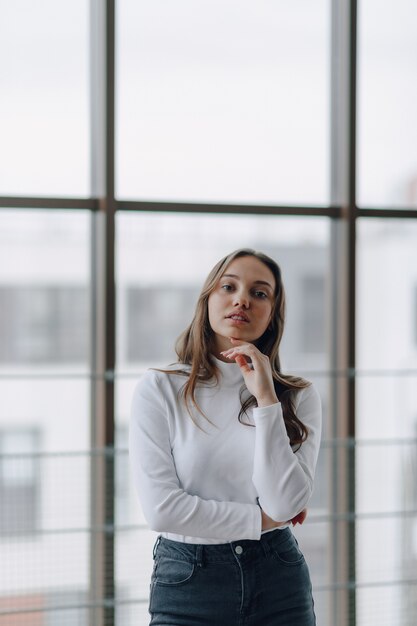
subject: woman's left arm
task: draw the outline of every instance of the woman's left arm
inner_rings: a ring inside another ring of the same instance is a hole
[[[258,406],[253,412],[256,428],[256,434],[253,481],[258,493],[260,506],[271,519],[278,521],[290,520],[296,516],[306,507],[311,495],[321,436],[321,403],[319,395],[313,384],[298,391],[296,414],[308,429],[308,438],[294,454],[287,434],[281,406],[274,391],[272,375],[268,357],[260,353],[254,345],[232,339],[233,348],[224,352],[224,356],[236,360],[240,367],[249,391],[257,398]],[[247,361],[248,356],[252,362],[251,368]]]
[[[321,403],[319,395],[315,387],[312,385],[299,391],[299,401],[296,410],[297,417],[304,423],[308,430],[308,438],[295,453],[291,448],[282,413],[281,404],[277,403],[266,407],[255,408],[253,412],[256,426],[256,434],[253,481],[258,493],[260,506],[273,520],[291,520],[306,507],[312,494],[315,469],[319,451],[321,432]]]

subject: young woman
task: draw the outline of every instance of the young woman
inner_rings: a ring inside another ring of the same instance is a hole
[[[312,384],[300,378],[282,374],[280,366],[279,347],[284,328],[285,301],[280,269],[270,257],[248,249],[240,249],[223,258],[209,274],[198,300],[194,318],[177,342],[178,363],[163,370],[148,370],[137,386],[133,398],[130,437],[130,449],[133,478],[149,526],[160,533],[155,545],[149,609],[152,626],[310,626],[316,624],[308,567],[291,530],[291,523],[302,522],[312,489],[321,431],[321,409],[319,396]]]

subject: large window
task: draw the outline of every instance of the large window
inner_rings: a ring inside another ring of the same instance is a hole
[[[414,0],[401,0],[387,7],[378,1],[224,2],[92,0],[67,3],[0,0],[0,138],[0,612],[0,623],[27,626],[132,626],[146,623],[154,534],[148,529],[130,480],[127,450],[129,414],[133,388],[146,368],[173,363],[175,339],[190,321],[198,292],[210,268],[222,255],[242,246],[263,250],[281,264],[287,300],[287,322],[281,348],[282,369],[314,381],[322,397],[324,429],[315,487],[306,524],[295,530],[310,564],[319,626],[414,626],[417,603],[417,294],[417,132],[415,87],[417,11]]]

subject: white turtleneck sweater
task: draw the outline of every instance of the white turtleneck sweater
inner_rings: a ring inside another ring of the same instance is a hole
[[[319,395],[313,385],[299,391],[295,400],[295,414],[308,427],[309,437],[296,452],[292,451],[286,431],[280,403],[266,407],[249,409],[243,419],[256,427],[244,425],[238,421],[240,406],[240,391],[244,382],[239,366],[235,363],[225,363],[215,359],[220,375],[219,384],[199,385],[196,390],[197,402],[210,422],[193,409],[193,416],[200,428],[193,422],[178,393],[186,380],[184,376],[149,370],[142,377],[135,390],[132,405],[130,431],[130,456],[133,480],[149,527],[167,538],[188,543],[224,543],[241,539],[259,539],[261,535],[261,511],[257,503],[257,497],[263,510],[274,520],[287,521],[299,513],[307,504],[311,495],[321,433],[321,405]],[[188,370],[189,366],[169,367]]]

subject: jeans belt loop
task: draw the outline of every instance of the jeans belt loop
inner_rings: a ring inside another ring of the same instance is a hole
[[[270,533],[265,533],[261,535],[261,537],[260,541],[266,557],[268,557],[272,554],[272,550],[270,545],[269,542],[269,538],[267,535]]]

